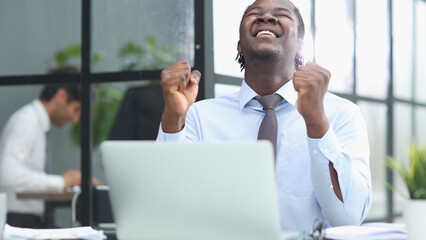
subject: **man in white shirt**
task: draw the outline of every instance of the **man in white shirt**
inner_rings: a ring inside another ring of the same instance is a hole
[[[165,101],[165,107],[157,141],[183,141],[196,142],[250,140],[256,141],[260,124],[266,111],[254,97],[278,94],[283,99],[275,109],[278,124],[276,156],[276,175],[278,198],[282,229],[294,231],[310,231],[315,219],[324,221],[329,226],[361,224],[371,206],[371,183],[369,165],[369,147],[365,124],[359,109],[355,104],[326,92],[331,75],[329,71],[315,63],[302,64],[302,54],[304,31],[303,20],[297,8],[289,0],[258,0],[248,7],[241,22],[238,46],[239,61],[245,72],[244,81],[239,92],[225,96],[194,103],[198,92],[198,85],[202,74],[196,70],[192,71],[189,63],[185,60],[180,61],[162,71],[162,83]]]
[[[16,192],[23,192],[27,191],[40,192],[63,192],[66,188],[81,184],[81,173],[77,170],[69,170],[61,175],[52,175],[45,172],[46,165],[47,149],[46,133],[49,131],[52,123],[57,126],[61,126],[69,122],[76,123],[79,119],[81,112],[81,98],[80,89],[78,84],[63,84],[53,85],[45,85],[39,98],[17,110],[9,119],[4,128],[0,140],[0,192],[6,192],[8,208],[7,222],[11,225],[21,227],[42,228],[44,225],[41,217],[44,211],[44,203],[40,200],[18,200],[15,195]],[[58,73],[66,71],[66,69],[62,69],[55,72]],[[97,180],[93,183],[98,183]]]

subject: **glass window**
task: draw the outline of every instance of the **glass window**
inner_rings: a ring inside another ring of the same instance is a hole
[[[393,27],[394,35],[393,33],[394,61],[394,93],[396,97],[408,99],[412,99],[413,69],[413,63],[412,59],[413,53],[413,6],[412,1],[403,1],[393,0]]]
[[[292,0],[292,1],[299,10],[302,16],[305,26],[304,48],[303,51],[305,63],[313,60],[314,50],[314,46],[312,34],[311,20],[312,8],[311,4],[311,0]]]
[[[146,0],[142,1],[136,0],[119,1],[109,0],[95,0],[93,3],[93,31],[92,44],[93,42],[92,54],[93,64],[92,71],[99,72],[134,70],[145,70],[162,69],[181,59],[187,59],[193,66],[194,62],[194,0],[165,0],[161,1],[153,0]]]
[[[238,52],[237,49],[239,38],[239,25],[244,12],[251,2],[244,0],[223,1],[215,0],[213,2],[213,33],[214,43],[214,71],[218,74],[228,75],[242,78],[245,74],[240,71],[239,63],[235,60]]]
[[[370,148],[370,165],[373,194],[373,200],[371,209],[366,219],[375,219],[383,217],[386,215],[386,188],[384,184],[385,178],[386,141],[386,127],[387,129],[386,118],[387,109],[385,104],[380,104],[364,102],[358,102],[364,117],[367,126]]]
[[[416,139],[420,145],[421,145],[426,147],[426,126],[424,123],[424,122],[426,118],[426,107],[417,107],[416,110]]]
[[[353,87],[353,47],[354,43],[353,28],[353,0],[348,0],[344,1],[340,0],[316,0],[316,36],[315,41],[316,61],[331,72],[332,76],[329,85],[329,90],[345,93],[352,93]]]
[[[0,89],[0,126],[3,127],[11,114],[19,108],[37,98],[41,90],[42,86],[35,85],[33,86],[1,86]]]
[[[218,74],[226,75],[243,78],[245,72],[241,72],[238,62],[235,59],[237,55],[237,47],[239,39],[239,26],[244,12],[251,2],[246,0],[239,0],[227,1],[213,0],[213,15],[214,47],[214,71]],[[310,29],[310,0],[294,0],[293,2],[299,9],[304,20],[305,25],[304,54],[306,59],[312,59],[313,44]]]
[[[356,10],[357,14],[356,18],[357,26],[357,56],[356,60],[357,72],[357,94],[367,96],[383,98],[387,95],[387,85],[389,77],[388,56],[389,58],[389,43],[388,30],[389,26],[388,21],[387,4],[387,0],[378,0],[374,1],[356,1]]]
[[[412,132],[412,108],[410,105],[402,103],[396,103],[394,110],[394,155],[395,159],[404,163],[404,164],[408,164],[408,149],[413,139]],[[400,213],[403,208],[404,200],[404,196],[408,198],[408,192],[405,184],[399,174],[394,173],[394,181],[396,188],[397,192],[394,192],[395,200],[394,210]]]
[[[416,24],[416,47],[415,51],[416,55],[416,96],[416,100],[421,102],[426,103],[426,96],[425,92],[426,86],[426,67],[425,69],[426,63],[426,29],[423,23],[426,23],[426,1],[416,1],[416,17],[417,15]]]
[[[408,160],[407,154],[407,150],[411,143],[413,137],[412,134],[412,108],[410,105],[402,103],[395,103],[394,114],[394,154],[396,158]]]
[[[1,0],[0,5],[0,75],[14,75],[37,74],[43,74],[56,67],[69,58],[71,62],[75,60],[76,47],[80,46],[81,32],[81,1],[66,1],[44,0],[35,1],[29,0],[13,1],[15,0]],[[79,63],[72,64],[79,67]],[[60,53],[65,51],[65,55]]]
[[[241,86],[237,86],[226,84],[222,84],[216,83],[215,86],[215,97],[218,97],[224,95],[230,94],[234,92],[239,91],[240,87]]]

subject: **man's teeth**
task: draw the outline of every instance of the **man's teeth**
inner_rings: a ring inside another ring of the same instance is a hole
[[[264,30],[264,31],[257,32],[259,33],[255,36],[257,37],[264,34],[272,36],[276,38],[276,35],[272,32]]]

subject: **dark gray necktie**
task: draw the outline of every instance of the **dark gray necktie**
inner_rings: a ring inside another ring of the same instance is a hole
[[[261,97],[260,96],[254,97],[263,107],[266,112],[264,117],[259,128],[258,136],[258,140],[269,140],[273,144],[274,150],[274,154],[276,154],[277,137],[278,125],[277,119],[275,113],[275,107],[284,99],[279,95],[274,94],[270,95],[266,95]]]

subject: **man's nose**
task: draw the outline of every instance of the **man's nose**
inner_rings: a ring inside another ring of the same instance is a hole
[[[277,21],[276,17],[273,16],[269,14],[263,14],[265,15],[258,16],[257,20],[256,18],[256,23],[267,23],[276,24],[277,22]]]

